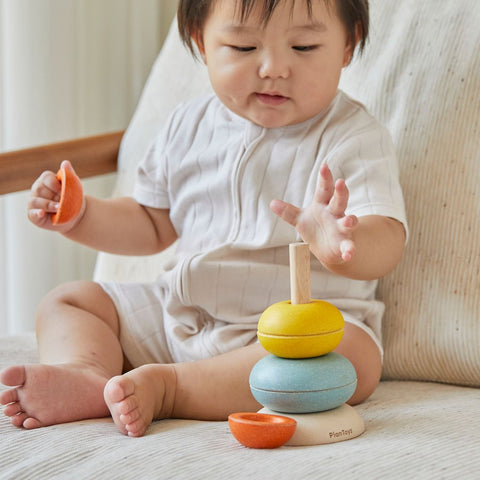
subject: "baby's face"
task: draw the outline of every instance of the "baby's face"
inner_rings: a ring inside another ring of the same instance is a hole
[[[202,38],[197,42],[203,59],[207,66],[212,85],[220,100],[233,112],[259,125],[270,128],[299,123],[314,116],[328,106],[336,94],[342,68],[348,64],[352,49],[345,29],[333,8],[329,10],[321,0],[313,1],[313,11],[310,17],[304,1],[296,1],[292,11],[292,0],[280,2],[266,26],[262,26],[258,10],[254,10],[244,24],[234,16],[236,0],[217,0],[205,24]]]

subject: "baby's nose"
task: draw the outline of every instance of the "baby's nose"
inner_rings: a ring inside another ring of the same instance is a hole
[[[265,51],[261,57],[261,61],[258,73],[261,78],[287,78],[290,73],[290,68],[287,59],[280,52],[271,51]]]

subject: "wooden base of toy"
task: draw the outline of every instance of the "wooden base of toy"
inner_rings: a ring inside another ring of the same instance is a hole
[[[344,404],[337,408],[332,410],[317,413],[297,414],[282,413],[282,415],[295,419],[297,422],[297,427],[295,432],[291,439],[284,445],[289,446],[304,446],[334,443],[352,439],[362,434],[365,430],[365,425],[363,419],[354,408],[346,404]],[[262,408],[259,413],[275,414],[277,413],[267,408]]]

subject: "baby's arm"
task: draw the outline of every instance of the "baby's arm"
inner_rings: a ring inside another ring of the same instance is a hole
[[[80,221],[70,230],[64,233],[66,237],[84,245],[106,252],[124,255],[147,255],[157,253],[168,247],[176,240],[177,236],[169,217],[169,209],[154,209],[140,205],[132,198],[126,197],[104,200],[93,197],[87,196],[85,212]]]
[[[271,205],[272,211],[295,227],[305,242],[309,243],[311,251],[326,268],[334,273],[358,280],[369,280],[379,278],[390,272],[400,260],[405,244],[405,230],[401,223],[391,218],[378,215],[372,215],[358,218],[353,215],[345,215],[349,195],[345,182],[341,179],[334,183],[332,175],[326,164],[321,166],[320,179],[312,202],[305,210],[279,200],[274,200]]]
[[[146,255],[156,253],[166,248],[176,240],[177,235],[169,217],[169,211],[165,209],[156,209],[142,206],[132,198],[118,198],[104,200],[84,195],[82,208],[79,214],[69,222],[61,225],[53,225],[50,218],[57,210],[57,205],[60,198],[61,185],[53,172],[44,172],[33,184],[28,205],[28,217],[36,225],[42,228],[60,232],[66,237],[95,249],[117,254],[134,255]],[[72,168],[69,162],[64,162],[63,167]]]

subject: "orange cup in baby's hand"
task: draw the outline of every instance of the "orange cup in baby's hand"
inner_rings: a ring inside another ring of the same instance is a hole
[[[61,196],[58,209],[56,213],[52,215],[52,224],[57,225],[67,223],[78,215],[82,207],[83,199],[83,189],[82,184],[79,178],[71,168],[61,167],[57,173],[57,178],[61,185]]]

